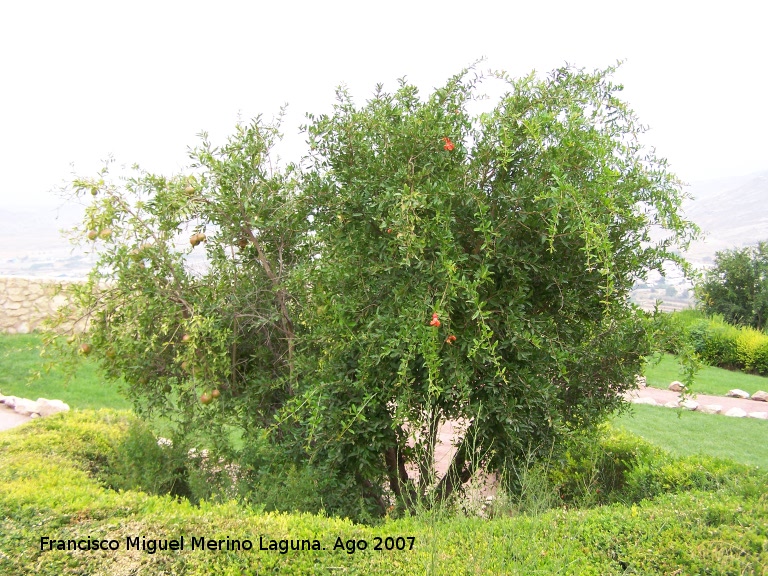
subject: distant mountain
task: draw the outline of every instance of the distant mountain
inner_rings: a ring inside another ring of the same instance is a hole
[[[712,265],[718,251],[752,245],[761,240],[768,240],[768,170],[748,175],[698,182],[686,187],[687,193],[692,197],[683,204],[684,215],[702,228],[703,238],[691,245],[685,254],[686,258],[697,268],[701,270]],[[694,304],[690,281],[686,280],[678,270],[668,270],[665,279],[656,273],[649,274],[648,283],[637,284],[631,295],[632,300],[645,309],[652,310],[657,300],[663,301],[661,309],[667,311],[690,307]]]
[[[32,207],[7,207],[0,210],[0,274],[5,275],[70,279],[85,277],[96,259],[69,243],[62,235],[60,230],[73,228],[82,218],[84,207],[76,205],[66,205],[58,207],[49,205]]]
[[[706,266],[711,264],[717,251],[757,244],[759,240],[768,240],[768,170],[749,175],[694,183],[687,190],[694,197],[683,205],[686,216],[698,224],[705,233],[704,239],[693,244],[687,253],[688,258],[698,266]]]
[[[768,170],[748,175],[694,183],[687,187],[687,192],[694,198],[685,202],[683,208],[686,216],[698,224],[706,234],[704,239],[694,244],[687,253],[688,259],[697,267],[710,266],[717,251],[754,244],[761,240],[768,240]],[[64,205],[31,208],[0,208],[0,275],[18,275],[39,277],[77,278],[85,276],[95,261],[95,256],[74,247],[61,237],[59,230],[73,227],[82,218],[84,206]],[[670,271],[666,280],[682,295],[685,291],[682,278]],[[658,283],[658,278],[653,278],[653,284]],[[661,284],[661,293],[667,289]]]

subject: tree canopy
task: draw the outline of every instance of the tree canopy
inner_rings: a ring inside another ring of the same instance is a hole
[[[700,307],[708,314],[720,314],[729,323],[754,327],[761,330],[765,329],[768,318],[768,242],[763,241],[754,246],[723,251],[716,254],[714,266],[708,270],[703,280],[696,288],[696,294]]]
[[[242,438],[270,442],[300,466],[314,467],[383,512],[393,499],[406,507],[427,496],[435,503],[446,499],[479,470],[511,468],[538,449],[598,423],[618,408],[652,346],[645,315],[628,301],[634,281],[669,261],[682,263],[674,248],[689,242],[696,228],[679,215],[682,187],[663,161],[644,149],[637,139],[644,130],[609,78],[615,69],[592,72],[563,67],[544,78],[495,76],[508,90],[489,112],[471,113],[484,79],[469,68],[424,97],[404,79],[392,94],[379,87],[362,107],[340,88],[332,112],[307,119],[308,155],[299,163],[276,167],[271,150],[279,137],[279,121],[240,124],[225,146],[215,148],[204,135],[187,174],[160,176],[141,172],[123,183],[109,183],[108,173],[75,182],[75,193],[91,200],[79,238],[91,233],[100,257],[87,285],[78,290],[78,305],[91,320],[87,338],[110,376],[123,378],[141,413],[159,414],[175,422],[180,432],[202,434],[223,446],[234,429]],[[462,426],[449,472],[437,475],[433,456],[440,426],[449,420]],[[204,247],[207,265],[197,270],[190,258]],[[652,227],[668,231],[664,240],[653,240]]]

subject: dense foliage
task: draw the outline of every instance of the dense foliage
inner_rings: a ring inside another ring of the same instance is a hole
[[[667,332],[677,336],[669,340],[668,352],[682,354],[688,351],[694,352],[700,360],[707,364],[728,369],[755,373],[768,376],[768,336],[765,332],[746,326],[736,326],[725,321],[722,315],[707,317],[700,311],[689,310],[672,314],[668,322],[670,326]]]
[[[511,468],[573,431],[593,426],[618,407],[653,345],[642,313],[627,302],[634,280],[670,260],[679,262],[674,246],[687,243],[695,229],[678,215],[682,195],[679,181],[636,141],[643,129],[610,80],[611,69],[593,73],[561,68],[544,79],[498,77],[509,89],[492,110],[472,115],[479,80],[467,70],[424,98],[404,80],[392,95],[380,87],[362,108],[342,89],[332,113],[307,119],[309,155],[301,165],[275,166],[271,154],[280,126],[259,120],[240,126],[224,147],[216,148],[204,137],[188,174],[169,177],[141,173],[117,186],[106,175],[76,181],[76,194],[92,198],[80,235],[98,243],[99,263],[78,295],[79,306],[90,319],[89,333],[75,337],[81,353],[98,355],[110,376],[123,378],[140,411],[174,420],[179,434],[200,433],[224,450],[237,435],[241,461],[257,473],[269,467],[263,445],[279,446],[282,461],[336,493],[324,495],[332,510],[361,495],[375,513],[385,513],[393,498],[405,506],[445,500],[477,471]],[[433,456],[440,427],[449,420],[463,427],[447,474],[436,474]],[[652,226],[669,232],[664,240],[651,239]],[[205,266],[195,266],[195,257],[205,247]]]
[[[704,279],[696,288],[696,295],[702,310],[708,314],[721,314],[727,323],[749,326],[762,331],[768,321],[768,242],[763,241],[754,246],[723,251],[716,254],[714,266],[708,270]]]

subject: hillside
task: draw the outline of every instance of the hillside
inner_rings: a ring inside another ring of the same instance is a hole
[[[703,230],[703,238],[691,245],[685,256],[697,269],[702,270],[711,266],[718,251],[751,245],[768,238],[768,170],[747,175],[692,183],[685,189],[692,197],[683,204],[684,213]],[[633,291],[633,300],[649,310],[657,299],[664,301],[663,310],[674,310],[690,307],[693,303],[690,285],[677,270],[669,270],[665,279],[652,274],[647,285],[642,285]]]
[[[693,183],[686,188],[692,198],[684,203],[684,213],[705,231],[705,237],[690,248],[686,255],[698,269],[711,265],[717,251],[756,243],[759,239],[768,239],[768,170],[747,175]],[[24,208],[5,208],[0,214],[0,275],[14,275],[71,278],[83,277],[95,259],[72,247],[59,233],[60,229],[74,227],[82,213],[82,206],[62,206],[58,205]],[[644,301],[662,297],[675,307],[684,307],[689,302],[681,276],[670,270],[664,283],[660,283],[659,278],[651,278],[653,285],[645,291],[636,291],[636,295]],[[674,287],[677,297],[669,294],[668,286]]]
[[[687,216],[697,223],[707,234],[705,238],[691,247],[687,254],[694,263],[705,266],[711,263],[717,251],[754,244],[758,241],[768,239],[768,170],[746,176],[695,183],[689,189],[694,198],[688,201],[684,207]]]
[[[0,213],[0,275],[57,278],[83,278],[93,265],[94,259],[72,245],[61,235],[60,230],[73,228],[82,217],[83,207],[73,205],[64,205],[60,202],[52,205],[21,207],[13,206],[4,208]]]

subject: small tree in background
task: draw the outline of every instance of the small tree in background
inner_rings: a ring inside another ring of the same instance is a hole
[[[729,323],[749,326],[761,330],[765,329],[768,318],[768,242],[763,241],[752,247],[722,251],[716,254],[714,266],[708,270],[703,281],[696,288],[696,295],[700,307],[706,314],[720,314]]]
[[[274,168],[269,157],[279,126],[258,122],[239,127],[226,146],[214,149],[206,140],[194,152],[191,173],[168,178],[143,173],[119,186],[86,179],[75,182],[80,195],[94,194],[80,237],[91,234],[101,246],[99,263],[78,297],[92,324],[87,338],[111,377],[122,376],[141,411],[172,417],[180,431],[224,445],[235,430],[246,440],[242,463],[251,444],[266,440],[302,466],[386,510],[386,488],[407,507],[422,499],[443,502],[478,470],[512,467],[538,449],[597,423],[618,408],[652,346],[644,314],[627,301],[634,280],[670,260],[684,264],[671,248],[689,241],[695,228],[680,217],[681,186],[662,161],[643,151],[636,138],[643,131],[609,79],[613,69],[591,73],[564,68],[544,79],[499,77],[510,89],[492,111],[474,116],[467,111],[480,81],[465,71],[425,98],[403,80],[392,95],[381,88],[360,108],[343,89],[331,114],[310,118],[306,128],[310,153],[303,167]],[[436,474],[434,456],[440,427],[449,420],[463,425],[447,474]],[[187,255],[205,249],[209,266],[195,274]],[[653,241],[648,233],[654,225],[670,232],[664,241]],[[182,233],[190,237],[185,249],[178,241]]]

